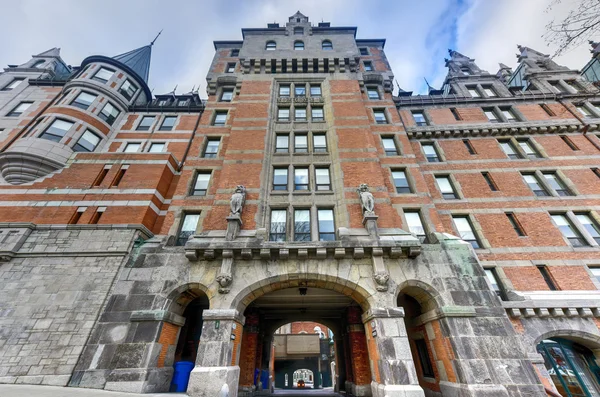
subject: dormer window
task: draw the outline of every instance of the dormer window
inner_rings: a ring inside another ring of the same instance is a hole
[[[468,76],[472,74],[470,68],[466,67],[462,67],[461,66],[460,71],[463,75]]]
[[[322,43],[322,50],[333,50],[333,46],[331,41],[327,40],[324,40]]]
[[[467,89],[471,97],[476,98],[482,97],[481,96],[481,95],[475,86],[467,86]]]
[[[276,42],[274,41],[268,41],[266,44],[266,50],[275,50],[276,48]]]
[[[168,104],[169,100],[167,99],[160,99],[158,102],[158,106],[166,106]]]
[[[483,86],[483,90],[485,94],[489,97],[496,97],[497,95],[493,88],[490,86]]]
[[[303,35],[304,33],[304,28],[302,27],[295,27],[294,30],[294,35]]]
[[[294,50],[304,50],[304,42],[300,41],[296,41],[294,44]]]
[[[177,106],[182,107],[187,106],[189,102],[189,100],[187,99],[181,99],[180,101],[179,99]]]

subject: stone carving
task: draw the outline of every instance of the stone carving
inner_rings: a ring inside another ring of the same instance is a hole
[[[376,284],[376,289],[381,292],[386,291],[388,290],[389,275],[387,272],[383,271],[379,271],[379,272],[374,273],[373,278]]]
[[[232,278],[231,274],[220,273],[216,278],[217,283],[218,281],[219,287],[219,293],[225,294],[230,292],[230,286],[232,283]]]
[[[372,194],[369,190],[368,184],[361,184],[357,191],[359,195],[360,201],[362,208],[364,214],[374,214],[374,198]]]
[[[230,202],[230,216],[240,216],[242,212],[243,206],[245,202],[246,190],[243,185],[238,185],[235,190],[231,197]]]

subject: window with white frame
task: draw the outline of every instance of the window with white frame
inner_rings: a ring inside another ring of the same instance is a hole
[[[294,119],[297,121],[306,121],[307,119],[307,109],[304,107],[295,107],[295,115]]]
[[[450,176],[436,176],[435,179],[441,194],[444,199],[458,199],[457,195],[452,184]]]
[[[399,155],[398,149],[396,145],[395,140],[393,137],[382,137],[382,142],[386,156],[395,156]]]
[[[490,123],[498,123],[501,121],[493,108],[488,108],[483,110]]]
[[[216,158],[218,153],[220,142],[220,138],[209,138],[207,140],[203,155],[202,157],[207,158]]]
[[[104,83],[108,82],[113,75],[115,71],[104,67],[102,67],[93,75],[92,79],[100,82]]]
[[[142,143],[132,142],[128,143],[127,143],[124,149],[124,153],[136,153],[140,150],[141,144]]]
[[[78,96],[72,101],[70,105],[73,106],[86,110],[88,109],[97,97],[97,95],[86,92],[80,92]]]
[[[316,153],[325,153],[327,152],[327,148],[326,135],[324,134],[313,134],[313,151]]]
[[[323,109],[322,107],[312,107],[311,110],[311,117],[312,121],[322,121],[324,120],[324,116]]]
[[[468,216],[456,215],[452,217],[455,227],[457,230],[460,238],[465,241],[470,243],[474,248],[480,248],[480,244],[474,231]]]
[[[74,123],[66,120],[59,119],[55,119],[52,123],[40,136],[40,138],[47,139],[56,142],[60,142],[69,130],[73,127]]]
[[[294,137],[294,152],[297,153],[308,153],[308,135],[304,134],[295,134]]]
[[[509,159],[521,159],[522,157],[518,150],[516,148],[511,140],[504,140],[499,142],[502,149]]]
[[[285,135],[281,134],[280,135],[276,135],[276,145],[275,152],[278,153],[288,153],[289,151],[289,135]]]
[[[227,116],[227,111],[217,111],[216,110],[215,115],[213,122],[213,126],[223,126],[226,124]]]
[[[278,116],[277,120],[280,121],[289,121],[290,119],[290,108],[279,108],[278,111]]]
[[[234,90],[233,88],[223,88],[221,95],[220,101],[225,102],[231,102],[233,98],[233,94]]]
[[[385,111],[381,109],[374,109],[373,112],[376,124],[387,124],[388,122],[387,117],[386,119]]]
[[[375,87],[368,87],[367,90],[368,98],[372,100],[377,100],[381,99],[380,96],[378,89]]]
[[[540,158],[541,156],[540,155],[534,147],[533,144],[530,139],[526,138],[522,139],[517,139],[517,142],[519,146],[528,158],[533,159]]]
[[[290,86],[288,85],[280,85],[279,90],[279,96],[282,97],[290,97]]]
[[[210,182],[211,174],[210,172],[198,172],[195,179],[194,184],[192,188],[191,195],[196,196],[204,196],[207,194],[208,188]]]
[[[423,111],[413,111],[411,112],[416,125],[419,126],[424,126],[428,125],[427,119],[426,119]]]
[[[548,192],[538,179],[537,175],[533,173],[526,174],[522,174],[524,179],[528,186],[532,191],[535,195],[540,197],[549,196]]]
[[[73,147],[73,150],[77,152],[93,152],[98,145],[101,139],[98,135],[94,133],[87,129],[84,133]]]
[[[149,152],[152,153],[161,153],[165,151],[166,144],[164,143],[153,143],[150,145]]]
[[[556,193],[560,196],[571,196],[575,195],[571,192],[560,178],[556,172],[543,172],[542,174],[550,187],[555,190]]]

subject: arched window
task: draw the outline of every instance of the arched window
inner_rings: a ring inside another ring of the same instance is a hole
[[[276,48],[276,42],[274,41],[268,41],[266,44],[266,50],[275,50]]]
[[[294,50],[304,50],[304,45],[303,41],[296,41],[294,44]]]
[[[333,46],[331,41],[327,40],[324,40],[322,43],[322,50],[333,50]]]
[[[294,35],[303,35],[304,33],[304,28],[302,27],[295,27],[294,30]]]

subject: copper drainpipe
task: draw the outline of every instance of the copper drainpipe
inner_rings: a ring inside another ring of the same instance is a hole
[[[202,115],[204,111],[204,109],[202,109],[202,110],[199,114],[192,132],[192,136],[191,136],[185,151],[181,161],[177,169],[177,172],[181,172],[182,169],[185,162],[190,149],[193,141],[195,137],[200,120]]]
[[[22,128],[20,132],[15,135],[0,149],[0,153],[4,152],[7,148],[11,146],[14,142],[22,136],[41,115],[45,113],[46,110],[55,104],[58,99],[62,97],[65,89],[64,85],[59,93],[45,106]]]
[[[583,125],[582,133],[586,138],[596,149],[600,151],[600,144],[599,144],[592,139],[587,133],[588,130],[590,126],[589,123],[585,122],[578,114],[571,109],[563,102],[561,98],[556,98],[556,101],[559,103],[571,114]]]

